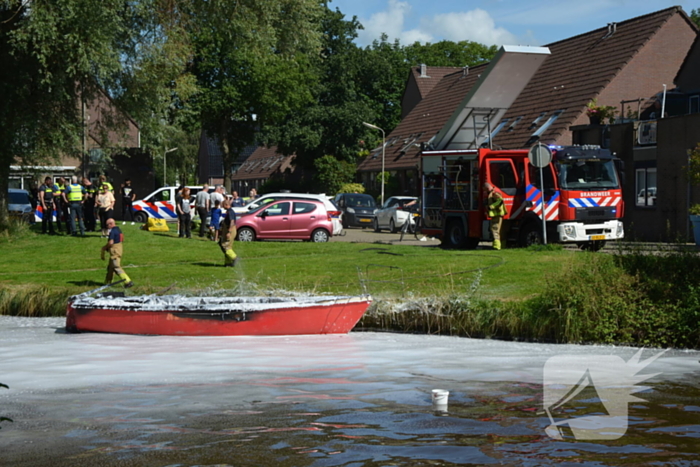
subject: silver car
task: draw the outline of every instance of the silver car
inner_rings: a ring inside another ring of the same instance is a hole
[[[395,232],[403,226],[406,221],[413,223],[413,215],[411,211],[403,208],[411,202],[417,202],[417,198],[408,196],[395,196],[389,198],[381,208],[377,209],[374,221],[374,229],[377,233],[383,229],[388,229],[392,232]]]
[[[28,223],[34,223],[34,211],[31,204],[29,192],[25,190],[19,189],[9,188],[9,197],[8,210],[10,217],[20,219]]]

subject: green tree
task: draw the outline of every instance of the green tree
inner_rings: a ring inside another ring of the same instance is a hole
[[[81,152],[84,126],[82,107],[106,91],[113,98],[120,99],[128,95],[136,83],[150,82],[152,91],[165,80],[159,79],[163,66],[148,67],[149,58],[158,57],[167,41],[166,30],[162,26],[160,13],[168,10],[170,0],[142,0],[127,2],[120,0],[50,0],[38,2],[19,0],[0,0],[0,136],[0,230],[7,228],[7,195],[11,164],[38,165],[58,160],[61,155],[76,154]],[[124,122],[115,117],[103,121],[105,133],[120,129]],[[133,106],[132,110],[148,107],[147,102]]]
[[[388,42],[386,35],[382,35],[381,40],[375,40],[372,45],[364,49],[360,80],[361,92],[370,103],[375,116],[374,120],[369,122],[385,130],[387,136],[401,121],[401,103],[410,68],[410,64],[406,60],[404,48],[397,39],[392,43]],[[377,136],[377,132],[364,127],[363,132],[366,140]]]
[[[342,186],[352,181],[355,173],[355,165],[345,161],[341,161],[330,155],[326,155],[315,160],[316,177],[315,177],[322,191],[328,194],[334,194],[339,192]]]
[[[429,66],[450,66],[454,67],[475,66],[490,61],[494,56],[498,49],[496,45],[489,46],[471,41],[462,41],[458,42],[446,41],[441,41],[436,43],[421,44],[417,42],[411,45],[405,46],[406,59],[410,66],[417,66],[421,64],[425,64]]]
[[[195,175],[193,169],[197,161],[197,147],[201,126],[197,110],[192,103],[199,90],[195,77],[191,70],[192,64],[192,48],[188,31],[192,20],[184,12],[190,0],[169,1],[163,0],[162,4],[140,22],[138,34],[133,34],[126,39],[124,47],[132,52],[127,56],[123,70],[106,85],[119,106],[140,124],[142,150],[153,154],[156,180],[160,182],[164,179],[162,159],[166,150],[176,147],[179,149],[166,155],[171,175],[166,178],[172,183],[175,173]]]
[[[364,95],[360,86],[363,57],[363,52],[353,41],[357,36],[357,29],[361,26],[355,17],[348,21],[338,9],[334,11],[326,8],[321,21],[323,35],[319,53],[315,55],[310,63],[317,78],[312,89],[313,98],[302,111],[290,113],[283,124],[276,127],[268,128],[264,136],[269,145],[277,145],[281,152],[289,154],[296,153],[295,165],[313,170],[315,161],[325,155],[331,155],[340,160],[354,162],[360,149],[359,141],[366,131],[361,122],[375,119],[371,101]]]
[[[692,11],[691,9],[690,17],[693,22],[699,27],[700,27],[700,9],[693,9]]]
[[[310,87],[316,79],[309,64],[309,55],[317,49],[320,37],[319,24],[322,7],[318,0],[242,0],[234,2],[227,0],[192,0],[186,15],[192,20],[189,26],[191,42],[194,48],[193,70],[200,88],[196,101],[204,128],[210,135],[217,137],[222,146],[226,185],[230,187],[231,169],[240,152],[247,146],[256,142],[259,132],[281,121],[312,98]]]

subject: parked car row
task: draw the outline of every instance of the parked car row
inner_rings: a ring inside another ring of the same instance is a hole
[[[233,208],[237,215],[237,240],[242,241],[251,241],[267,239],[294,239],[318,242],[326,242],[333,236],[342,234],[343,228],[354,227],[372,227],[376,232],[385,229],[395,232],[403,226],[405,222],[413,222],[411,211],[403,207],[418,200],[414,197],[400,196],[391,197],[380,207],[376,205],[373,197],[367,194],[343,193],[336,195],[333,200],[322,194],[282,193],[272,193],[261,196],[242,207]],[[135,220],[143,224],[150,217],[173,222],[177,220],[175,205],[176,186],[159,188],[144,198],[133,203]],[[10,215],[29,219],[33,216],[28,192],[24,190],[10,189]],[[193,200],[197,193],[202,190],[203,186],[188,186]]]

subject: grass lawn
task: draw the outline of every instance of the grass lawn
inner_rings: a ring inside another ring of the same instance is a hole
[[[140,230],[138,225],[119,225],[125,235],[123,266],[136,285],[128,294],[154,293],[173,285],[172,291],[206,292],[212,290],[229,290],[233,293],[263,294],[280,290],[345,294],[359,294],[363,292],[361,280],[376,298],[401,296],[410,293],[414,296],[438,296],[466,292],[471,288],[480,271],[479,297],[517,300],[535,295],[543,291],[548,277],[555,275],[576,258],[577,253],[565,250],[536,252],[523,249],[503,250],[448,251],[437,248],[397,245],[349,243],[336,240],[323,244],[300,242],[273,242],[235,243],[234,248],[241,259],[236,269],[222,268],[223,256],[216,243],[203,239],[179,239],[175,233],[153,233]],[[84,238],[42,235],[35,232],[40,226],[33,226],[31,232],[19,238],[3,239],[0,245],[0,288],[10,289],[31,284],[40,284],[52,289],[65,289],[67,296],[96,288],[104,282],[106,261],[100,260],[100,248],[105,242],[98,233],[90,233]]]

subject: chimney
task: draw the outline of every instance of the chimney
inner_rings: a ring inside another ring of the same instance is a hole
[[[427,74],[427,65],[425,64],[421,64],[420,67],[420,77],[423,78],[429,78],[429,76]]]
[[[606,39],[612,36],[616,31],[617,23],[613,22],[612,23],[608,23],[607,26],[608,30],[606,35],[605,35],[600,39]]]

